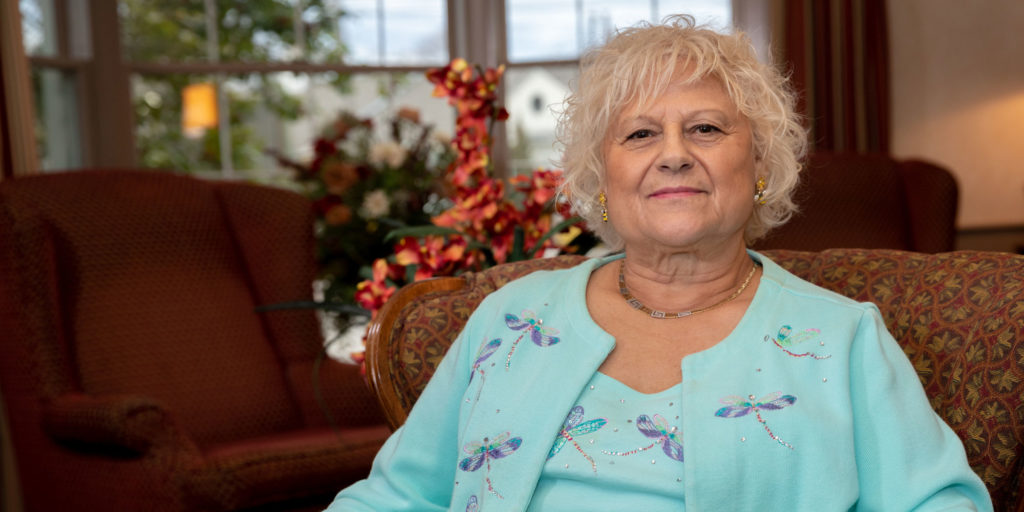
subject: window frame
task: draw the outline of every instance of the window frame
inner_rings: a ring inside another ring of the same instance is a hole
[[[271,73],[285,71],[303,73],[336,72],[345,74],[423,72],[435,66],[352,65],[296,61],[288,62],[183,62],[165,63],[124,61],[122,54],[117,0],[100,0],[88,2],[89,20],[68,20],[68,0],[53,0],[57,23],[58,53],[56,57],[28,56],[27,61],[33,68],[66,70],[76,73],[83,167],[137,167],[134,119],[131,96],[131,81],[134,74],[156,75],[185,73],[218,76],[240,73]],[[502,0],[482,2],[475,0],[446,0],[448,56],[458,56],[484,67],[495,67],[504,62],[509,69],[548,66],[576,66],[579,59],[508,62],[507,46],[506,1]],[[68,46],[69,22],[87,22],[92,50],[88,58],[73,57]],[[504,124],[497,123],[493,135],[492,159],[497,175],[504,176],[509,151]],[[733,23],[739,21],[742,2],[733,2]],[[498,90],[500,100],[504,99],[505,87]],[[229,168],[223,177],[232,178]]]

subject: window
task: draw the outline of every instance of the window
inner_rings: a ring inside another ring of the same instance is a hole
[[[728,29],[732,24],[731,0],[656,0],[628,2],[613,0],[506,0],[508,70],[506,74],[506,102],[510,115],[506,132],[509,149],[508,166],[510,173],[523,173],[539,167],[557,167],[560,153],[555,136],[555,127],[562,100],[569,91],[569,84],[576,74],[576,59],[588,48],[602,43],[617,30],[643,21],[656,22],[671,14],[686,13],[693,15],[700,21],[721,29]]]
[[[446,63],[444,0],[365,0],[317,1],[282,0],[257,4],[210,0],[186,4],[157,0],[120,0],[119,17],[125,54],[132,66],[132,109],[135,116],[136,158],[143,166],[236,174],[263,182],[286,183],[288,176],[271,155],[278,154],[296,160],[309,159],[315,138],[343,111],[378,120],[403,105],[427,104],[421,90],[427,89],[421,70]],[[177,128],[191,105],[183,104],[183,88],[198,84],[212,84],[217,93],[215,125],[189,136]],[[444,109],[435,109],[424,116],[429,122],[451,126],[451,114]],[[398,65],[417,70],[390,69]]]
[[[57,169],[81,167],[84,159],[80,106],[84,67],[89,56],[88,34],[80,25],[60,32],[56,28],[66,25],[69,18],[79,15],[86,6],[83,1],[69,1],[63,4],[64,9],[58,10],[54,0],[19,0],[19,7],[22,17],[22,35],[25,52],[32,57],[31,82],[35,104],[37,153],[44,168]]]
[[[625,2],[618,0],[587,0],[565,1],[537,0],[506,0],[508,27],[508,61],[516,63],[536,61],[575,60],[587,47],[603,43],[616,29],[631,26],[641,21],[656,22],[671,14],[686,13],[693,15],[699,20],[724,29],[731,26],[731,2],[726,0],[656,0]]]
[[[340,27],[348,53],[344,59],[350,64],[371,65],[420,65],[427,63],[446,64],[448,60],[448,44],[446,20],[446,5],[441,1],[403,0],[342,0],[342,7],[346,14],[341,18]]]
[[[508,64],[503,93],[512,119],[496,133],[495,161],[501,172],[514,173],[557,165],[558,150],[554,140],[555,113],[575,73],[575,61],[586,47],[602,42],[613,30],[642,21],[656,21],[673,12],[688,12],[725,28],[732,23],[730,0],[654,0],[627,3],[610,0],[508,0],[482,3],[475,0],[269,0],[257,3],[234,0],[119,0],[115,3],[80,0],[19,0],[25,46],[32,66],[37,118],[37,137],[44,170],[113,165],[138,166],[281,183],[288,179],[271,154],[275,152],[299,161],[310,158],[313,140],[343,109],[362,117],[381,118],[406,105],[420,109],[422,119],[450,134],[454,117],[446,102],[432,98],[423,71],[446,64],[454,54],[483,65]],[[195,114],[193,98],[205,98],[213,114]]]

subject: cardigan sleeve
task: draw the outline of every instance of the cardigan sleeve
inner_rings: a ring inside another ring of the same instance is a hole
[[[917,374],[900,347],[887,330],[876,307],[869,305],[861,319],[851,350],[850,371],[855,443],[860,493],[857,510],[967,510],[992,511],[992,505],[986,487],[969,466],[962,442],[931,408]]]
[[[470,374],[468,333],[473,322],[472,317],[466,327],[453,344],[439,365],[403,425],[391,435],[376,456],[369,476],[341,491],[326,512],[355,511],[448,511],[458,456],[458,427],[460,412],[460,402],[468,385]]]

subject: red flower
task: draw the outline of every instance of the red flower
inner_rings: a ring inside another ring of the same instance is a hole
[[[358,283],[355,298],[358,304],[371,312],[372,317],[375,317],[377,312],[387,301],[398,288],[394,286],[390,286],[387,282],[387,278],[389,273],[389,265],[385,259],[376,259],[373,265],[373,278]]]
[[[524,197],[520,208],[506,198],[504,182],[489,177],[490,155],[490,123],[507,119],[509,112],[497,105],[497,88],[504,72],[504,66],[479,71],[476,75],[463,59],[455,59],[449,66],[427,72],[428,79],[436,85],[435,95],[447,98],[457,111],[456,134],[451,143],[457,152],[457,159],[448,169],[448,179],[454,185],[453,206],[433,219],[433,224],[458,230],[466,236],[488,246],[494,262],[506,262],[512,250],[518,228],[522,233],[522,252],[530,251],[551,228],[551,212],[561,175],[560,171],[538,170],[527,176],[517,176],[508,181]],[[402,248],[401,261],[413,261],[412,250],[424,250],[408,241]],[[554,246],[549,240],[544,247]]]
[[[400,265],[417,265],[414,280],[418,281],[438,275],[449,275],[463,262],[467,246],[466,240],[461,237],[452,237],[446,240],[443,236],[425,236],[422,246],[417,238],[407,237],[403,238],[396,246],[395,261]]]
[[[465,90],[466,82],[472,77],[472,70],[464,59],[456,58],[446,67],[428,71],[426,75],[429,81],[436,84],[433,94],[436,97],[455,96],[460,94],[460,92]]]
[[[471,237],[483,239],[487,232],[486,228],[493,224],[492,219],[497,214],[504,197],[504,185],[502,181],[484,178],[476,188],[463,187],[457,188],[454,196],[455,205],[451,208],[433,219],[435,225],[465,230]]]
[[[329,140],[322,138],[318,138],[314,144],[314,151],[315,155],[320,156],[331,155],[337,152],[337,149],[333,140]]]
[[[312,202],[313,212],[319,217],[323,218],[334,206],[342,204],[342,200],[340,197],[333,195],[326,195]]]
[[[365,349],[363,350],[357,350],[350,353],[350,357],[354,363],[360,366],[361,373],[365,378]],[[365,337],[363,340],[363,346],[365,346]]]
[[[561,181],[561,171],[537,169],[529,176],[522,175],[514,177],[511,181],[525,196],[524,207],[528,212],[543,210],[549,201],[555,197],[556,191]]]

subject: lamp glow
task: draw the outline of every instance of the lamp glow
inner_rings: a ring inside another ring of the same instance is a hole
[[[218,118],[216,86],[208,81],[185,86],[182,93],[183,104],[182,123],[182,130],[185,137],[196,138],[202,136],[206,129],[217,126]]]

